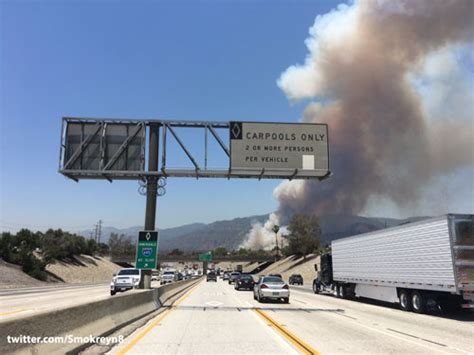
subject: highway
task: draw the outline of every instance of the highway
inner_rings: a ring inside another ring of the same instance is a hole
[[[453,315],[449,316],[422,315],[404,312],[392,307],[340,299],[329,296],[315,295],[306,288],[291,288],[290,304],[272,302],[260,303],[254,300],[251,291],[235,291],[233,286],[219,279],[217,283],[203,281],[181,297],[170,307],[126,338],[124,342],[111,350],[109,354],[221,354],[225,353],[266,354],[319,353],[423,353],[427,354],[442,353],[474,353],[474,317],[470,314]]]

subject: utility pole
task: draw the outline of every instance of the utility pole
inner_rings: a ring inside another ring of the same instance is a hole
[[[146,195],[146,203],[145,222],[144,229],[148,231],[155,231],[156,212],[158,176],[147,176]],[[158,171],[158,147],[160,124],[150,124],[149,133],[149,143],[148,166],[148,172],[154,172]],[[142,278],[140,281],[140,288],[151,288],[151,270],[142,270]]]

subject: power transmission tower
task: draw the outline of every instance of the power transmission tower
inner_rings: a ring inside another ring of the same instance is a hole
[[[97,226],[98,226],[97,240],[97,244],[100,244],[101,236],[102,229],[102,225],[103,221],[101,220],[100,219]]]
[[[98,224],[95,224],[94,227],[95,228],[94,235],[94,241],[97,242],[98,238]]]

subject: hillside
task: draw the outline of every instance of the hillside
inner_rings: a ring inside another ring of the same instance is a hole
[[[95,257],[84,255],[76,256],[73,260],[63,261],[55,261],[55,263],[47,266],[46,270],[60,281],[68,283],[93,283],[110,282],[114,273],[116,273],[121,267],[114,263],[110,262],[107,258],[99,257]]]
[[[15,265],[4,261],[0,259],[0,289],[11,288],[26,287],[43,286],[49,284],[46,282],[40,281],[34,278],[23,272],[21,266]]]
[[[160,253],[165,253],[177,248],[186,252],[209,250],[222,246],[229,250],[236,250],[245,240],[254,223],[264,223],[268,217],[268,214],[221,221],[217,221],[209,224],[195,223],[167,229],[160,230]],[[325,245],[336,239],[385,228],[423,219],[428,217],[415,217],[403,220],[390,218],[366,217],[347,215],[328,215],[320,217],[322,232],[321,244]],[[142,228],[138,226],[124,229],[119,229],[111,227],[103,227],[104,240],[108,240],[110,233],[124,234],[131,237],[133,241]],[[89,236],[90,231],[83,231],[80,235]]]
[[[206,227],[206,224],[202,223],[193,223],[177,227],[164,229],[158,229],[160,233],[160,238],[163,240],[170,240],[175,238],[198,230]],[[108,226],[102,227],[102,235],[101,242],[107,243],[112,233],[120,235],[122,234],[126,236],[135,237],[137,236],[139,231],[143,230],[143,226],[135,226],[121,229]],[[92,235],[94,235],[94,230],[84,230],[77,233],[82,236],[88,238]]]
[[[251,228],[256,223],[263,223],[267,219],[268,215],[261,215],[242,218],[238,218],[227,221],[220,221],[209,224],[204,227],[172,239],[164,239],[160,241],[160,248],[162,251],[169,250],[176,248],[187,251],[195,251],[210,250],[222,246],[229,250],[235,250],[242,244]]]

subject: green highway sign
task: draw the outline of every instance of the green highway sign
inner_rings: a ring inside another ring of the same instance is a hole
[[[199,254],[199,261],[208,261],[208,262],[212,261],[212,255],[209,251],[209,253]]]
[[[157,265],[158,239],[158,231],[140,231],[139,233],[137,246],[136,257],[136,269],[156,269]]]

